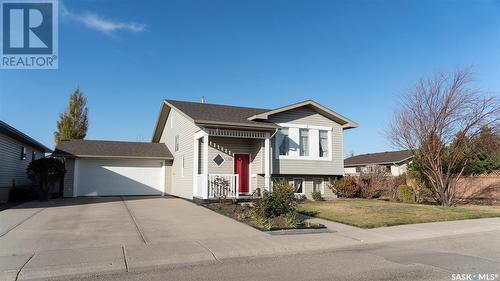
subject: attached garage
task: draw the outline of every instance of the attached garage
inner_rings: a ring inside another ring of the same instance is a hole
[[[116,159],[78,159],[76,166],[76,190],[77,196],[104,196],[137,195],[162,195],[165,190],[164,161],[154,160]]]
[[[64,183],[64,197],[89,196],[117,196],[140,195],[164,195],[170,180],[168,172],[173,160],[172,156],[165,145],[160,143],[125,142],[109,141],[77,140],[61,141],[52,155],[65,158],[66,164],[66,171]]]

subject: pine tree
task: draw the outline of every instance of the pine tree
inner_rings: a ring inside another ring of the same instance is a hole
[[[69,105],[66,109],[65,112],[60,114],[59,120],[57,123],[57,127],[58,131],[54,133],[55,139],[56,144],[59,144],[62,140],[71,139],[81,139],[85,138],[87,132],[88,126],[88,116],[87,99],[78,86],[74,93],[70,96]]]

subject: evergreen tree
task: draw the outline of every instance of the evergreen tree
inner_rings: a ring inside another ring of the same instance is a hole
[[[72,95],[70,96],[69,105],[66,109],[65,112],[60,114],[59,120],[57,123],[57,127],[58,131],[54,133],[55,139],[56,144],[59,144],[62,140],[71,139],[81,139],[85,138],[88,128],[88,116],[87,99],[79,87],[78,87]]]

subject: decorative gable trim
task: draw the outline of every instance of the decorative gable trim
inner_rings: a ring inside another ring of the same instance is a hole
[[[312,100],[307,100],[302,102],[301,102],[262,113],[250,117],[247,119],[252,121],[261,120],[266,120],[272,115],[287,111],[306,106],[311,108],[317,112],[325,117],[338,123],[345,129],[355,128],[359,125],[357,123],[329,109]]]

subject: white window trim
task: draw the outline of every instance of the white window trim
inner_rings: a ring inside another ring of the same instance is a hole
[[[223,154],[222,156],[219,152],[219,154],[216,155],[220,155],[220,156],[223,160],[221,164],[220,165],[215,162],[215,156],[214,159],[211,160],[219,167],[223,165],[226,161],[226,160],[223,156]]]
[[[320,178],[316,177],[312,179],[312,188],[314,192],[314,181],[317,180],[321,180],[321,186],[320,190],[321,194],[324,194],[325,188],[324,190],[325,185],[325,181],[324,178]]]
[[[301,194],[305,195],[305,178],[299,177],[294,177],[292,181],[294,189],[295,191],[295,180],[298,179],[302,180],[302,192],[300,193],[293,193],[296,194]]]
[[[283,160],[303,160],[326,161],[332,161],[333,157],[333,136],[332,132],[334,127],[317,126],[313,125],[308,125],[285,123],[278,123],[279,127],[283,127],[288,129],[288,136],[290,140],[289,147],[291,142],[300,143],[300,134],[297,130],[297,132],[292,133],[292,129],[309,129],[309,156],[300,156],[299,148],[295,151],[289,150],[289,155],[280,155],[279,146],[279,141],[275,141],[275,155],[276,159]],[[324,157],[319,157],[319,148],[317,152],[313,152],[312,148],[317,146],[311,144],[314,142],[319,144],[319,131],[322,130],[328,132],[328,156]],[[313,134],[316,136],[314,140],[312,137],[311,130],[317,130],[318,133]],[[290,151],[298,155],[291,155]],[[294,139],[293,136],[298,137],[298,139]]]

